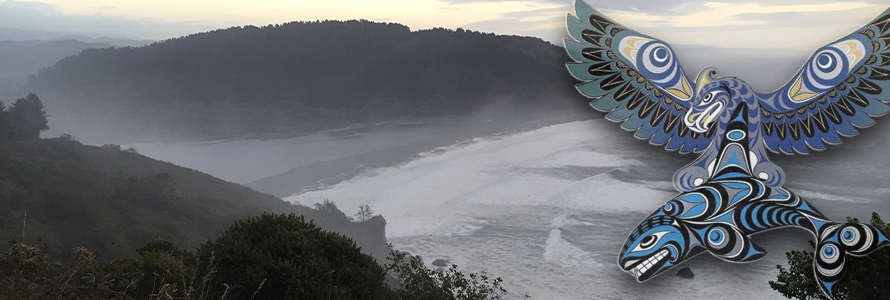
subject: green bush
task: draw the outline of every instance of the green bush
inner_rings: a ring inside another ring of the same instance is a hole
[[[199,253],[202,273],[215,272],[214,283],[227,286],[225,290],[218,290],[210,296],[216,298],[225,294],[234,299],[390,299],[393,291],[385,284],[385,271],[371,256],[362,253],[352,240],[337,233],[322,230],[311,222],[305,222],[302,216],[264,214],[260,216],[237,221],[217,239],[200,246]]]
[[[102,275],[100,264],[96,262],[94,253],[82,248],[75,249],[76,259],[72,265],[66,266],[56,261],[51,260],[43,251],[36,247],[19,243],[12,245],[6,253],[0,254],[0,295],[2,299],[96,299],[109,298],[110,291],[107,287],[106,277]]]
[[[8,251],[0,256],[0,275],[3,279],[0,285],[0,294],[19,299],[38,299],[51,296],[57,293],[56,288],[58,282],[63,280],[61,264],[53,261],[37,247],[20,244],[14,244]]]
[[[171,242],[159,239],[150,242],[137,250],[138,256],[115,260],[107,264],[104,269],[104,274],[114,280],[108,283],[108,288],[113,291],[119,296],[136,299],[154,295],[161,295],[183,299],[189,299],[194,293],[193,288],[196,275],[194,267],[194,257],[190,253],[176,248]]]
[[[0,299],[143,299],[147,300],[174,299],[195,300],[212,299],[301,299],[448,300],[498,300],[505,294],[500,278],[491,280],[485,273],[464,274],[453,265],[447,270],[435,271],[425,267],[419,255],[409,257],[403,252],[391,251],[390,263],[384,268],[368,255],[362,253],[353,241],[337,233],[326,231],[294,214],[264,214],[257,217],[237,221],[217,239],[203,244],[196,254],[177,248],[172,242],[156,239],[137,249],[137,255],[106,262],[97,262],[95,254],[83,248],[76,249],[74,262],[66,264],[53,260],[39,248],[20,243],[13,244],[7,252],[0,254]],[[387,271],[393,282],[394,288],[387,285]]]
[[[425,300],[493,300],[500,299],[507,292],[501,286],[502,278],[490,279],[485,272],[465,274],[454,265],[444,270],[431,270],[425,266],[420,256],[410,256],[405,253],[393,250],[389,259],[391,263],[386,266],[397,278],[401,286],[397,291],[398,299]]]

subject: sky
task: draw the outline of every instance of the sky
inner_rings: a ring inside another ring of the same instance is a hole
[[[159,40],[220,28],[250,24],[259,26],[301,20],[306,21],[332,19],[366,19],[374,21],[403,23],[414,30],[436,27],[461,28],[494,33],[534,36],[559,44],[565,36],[564,23],[566,14],[572,11],[573,0],[259,0],[60,0],[20,1],[6,0],[0,4],[0,28],[77,33],[95,37],[105,36],[123,38]],[[636,30],[672,43],[706,45],[728,48],[780,48],[812,51],[859,28],[890,6],[890,1],[865,0],[857,1],[820,0],[811,1],[727,0],[722,1],[598,0],[587,2],[614,20]]]

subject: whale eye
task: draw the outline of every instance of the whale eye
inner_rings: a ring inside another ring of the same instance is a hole
[[[654,235],[649,235],[641,241],[641,246],[645,248],[648,248],[655,244],[656,240],[657,242],[657,237]]]
[[[659,232],[656,232],[647,236],[642,239],[637,247],[635,247],[633,251],[642,251],[649,250],[659,243],[658,242],[662,236],[668,233],[668,231],[663,231]]]

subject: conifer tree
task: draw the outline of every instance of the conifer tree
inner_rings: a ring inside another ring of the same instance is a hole
[[[48,118],[43,104],[39,98],[34,93],[30,93],[24,98],[19,98],[12,104],[8,110],[9,134],[14,140],[29,140],[38,139],[41,131],[48,130]]]
[[[9,124],[8,120],[9,118],[7,109],[6,104],[0,101],[0,141],[6,140],[9,130]]]

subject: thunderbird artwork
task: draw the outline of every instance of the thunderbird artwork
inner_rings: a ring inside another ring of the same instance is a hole
[[[680,193],[645,219],[629,236],[619,256],[618,265],[642,282],[702,252],[708,252],[730,262],[749,262],[763,257],[767,252],[751,241],[749,235],[780,227],[795,226],[809,231],[817,241],[813,272],[823,292],[833,299],[845,268],[845,255],[862,256],[890,242],[881,230],[866,224],[832,222],[805,200],[783,187],[785,175],[781,168],[771,162],[767,153],[804,154],[842,143],[841,138],[858,134],[857,129],[875,124],[873,118],[890,112],[890,8],[862,29],[817,50],[785,86],[771,93],[756,92],[740,79],[720,76],[715,68],[705,68],[693,79],[683,70],[670,47],[664,42],[629,29],[610,20],[580,0],[576,0],[576,16],[567,16],[567,27],[572,40],[565,40],[566,50],[574,61],[567,64],[570,73],[579,80],[578,91],[593,100],[591,106],[607,113],[606,119],[622,123],[621,128],[636,132],[634,136],[682,153],[700,153],[698,158],[676,173],[672,181]]]

